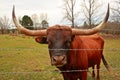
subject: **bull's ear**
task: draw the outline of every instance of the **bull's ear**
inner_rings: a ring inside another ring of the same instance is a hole
[[[47,39],[48,38],[44,37],[38,36],[40,37],[35,38],[35,41],[42,44],[47,44],[48,42],[47,43]]]

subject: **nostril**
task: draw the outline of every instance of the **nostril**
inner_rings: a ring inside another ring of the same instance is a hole
[[[64,55],[62,58],[62,60],[63,62],[66,58]]]
[[[53,61],[57,62],[56,61],[58,60],[54,57],[53,56]]]

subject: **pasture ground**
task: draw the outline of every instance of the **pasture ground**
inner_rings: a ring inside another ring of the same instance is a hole
[[[58,72],[56,67],[50,65],[50,60],[48,52],[47,45],[45,44],[39,44],[35,42],[34,38],[30,37],[20,36],[22,35],[16,36],[4,35],[0,35],[0,80],[63,80],[62,77],[62,76],[59,71]],[[105,43],[104,54],[106,59],[111,67],[111,73],[108,72],[105,68],[101,62],[101,66],[100,75],[101,80],[120,80],[120,43],[120,38],[107,38],[105,39]],[[90,68],[88,74],[88,80],[91,80],[91,70]]]

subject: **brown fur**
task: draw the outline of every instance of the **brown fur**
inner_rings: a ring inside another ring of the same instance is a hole
[[[84,36],[76,36],[74,37],[72,42],[71,43],[71,47],[67,56],[68,57],[67,60],[67,64],[66,64],[63,66],[58,68],[62,71],[65,71],[70,70],[68,71],[74,70],[72,71],[77,70],[79,70],[75,72],[62,72],[64,79],[65,80],[77,80],[79,78],[81,80],[87,80],[87,71],[89,67],[92,67],[94,70],[94,66],[97,65],[97,80],[100,80],[99,75],[100,64],[103,51],[104,41],[98,34],[94,34],[96,35]],[[72,32],[71,28],[70,28],[66,26],[61,26],[57,25],[52,27],[51,27],[47,29],[47,35],[48,35],[52,38],[49,38],[53,41],[55,36],[58,31],[58,30],[62,30],[61,36],[65,35],[63,36],[66,36],[62,38],[63,40],[63,42],[68,35],[69,37]],[[95,74],[93,69],[92,77],[95,78]],[[80,70],[82,70],[82,71],[78,71]],[[49,45],[49,40],[48,43]]]
[[[94,67],[94,65],[97,65],[97,69],[101,68],[100,67],[100,66],[102,51],[104,43],[103,39],[100,37],[98,36],[100,35],[93,35],[91,36],[75,36],[74,41],[73,41],[71,46],[73,46],[70,48],[74,50],[69,51],[71,52],[67,54],[69,54],[68,64],[67,64],[59,69],[62,70],[84,70],[81,72],[82,71],[78,72],[80,71],[76,72],[71,72],[67,73],[63,72],[64,79],[67,80],[77,80],[77,78],[80,78],[80,80],[87,80],[87,71],[83,71],[88,69],[88,67]],[[98,74],[97,76],[97,80],[99,80],[99,76]],[[99,75],[99,71],[98,72]]]

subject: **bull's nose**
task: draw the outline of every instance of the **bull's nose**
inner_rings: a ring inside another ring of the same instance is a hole
[[[60,56],[53,56],[52,59],[52,64],[57,66],[58,65],[62,65],[66,64],[66,56],[64,55]]]
[[[53,56],[53,61],[57,62],[64,61],[65,60],[65,56]]]

